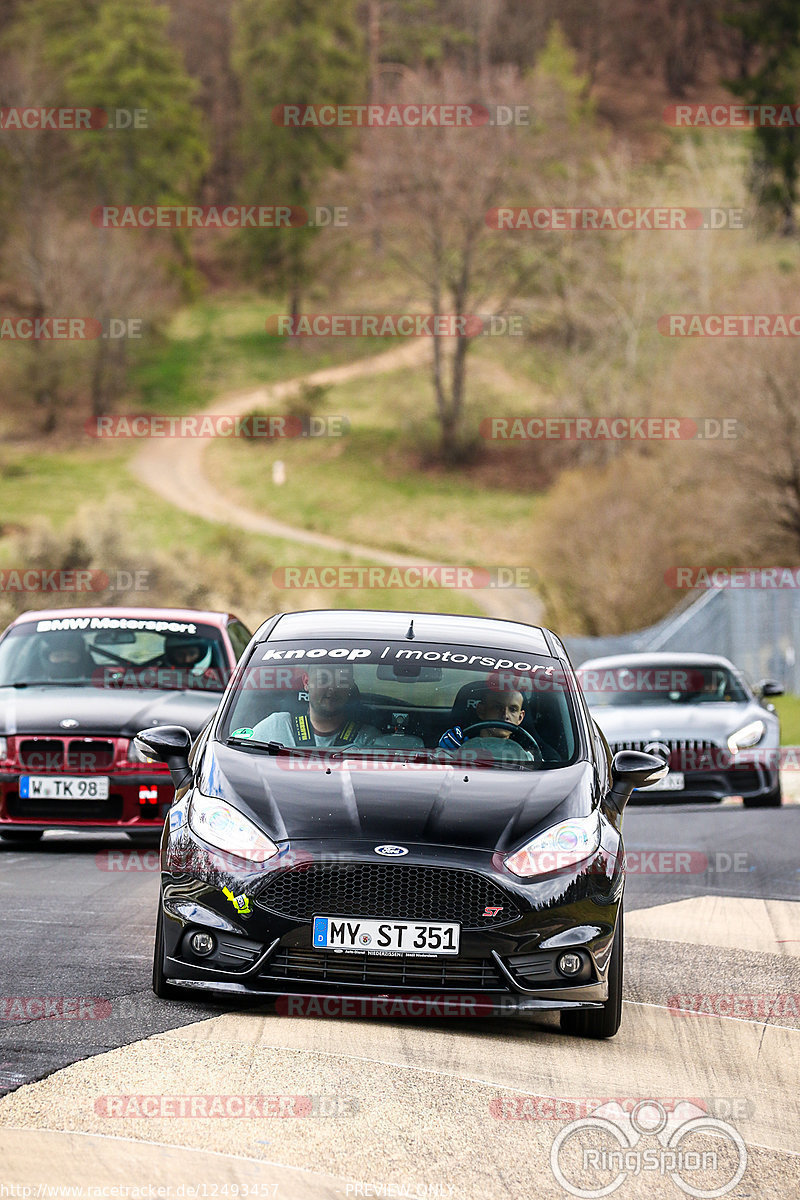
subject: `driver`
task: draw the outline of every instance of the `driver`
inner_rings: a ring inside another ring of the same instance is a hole
[[[354,684],[352,664],[343,664],[333,667],[313,663],[303,675],[303,685],[308,694],[308,714],[274,713],[256,724],[253,729],[253,738],[262,741],[277,741],[285,745],[302,747],[351,745],[362,746],[369,745],[380,733],[375,726],[361,724],[352,717],[353,702],[358,694]]]
[[[46,640],[41,650],[42,665],[49,681],[84,678],[90,674],[95,664],[93,660],[86,650],[83,639],[78,632],[68,632]]]
[[[470,739],[501,739],[509,743],[506,747],[491,747],[492,756],[500,758],[515,758],[533,760],[534,756],[516,741],[510,743],[514,731],[507,725],[520,726],[525,718],[524,697],[520,691],[513,689],[502,691],[487,685],[480,695],[475,711],[476,723],[494,720],[505,722],[505,726],[487,727],[480,729],[469,735]],[[466,738],[461,726],[454,726],[443,734],[439,741],[440,748],[451,750],[459,750]]]

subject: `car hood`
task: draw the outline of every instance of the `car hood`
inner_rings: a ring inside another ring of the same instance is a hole
[[[566,817],[589,814],[592,806],[593,768],[587,761],[563,768],[538,772],[389,764],[383,769],[350,760],[311,765],[296,755],[269,756],[213,744],[207,746],[196,781],[203,794],[224,797],[254,819],[275,842],[325,839],[354,841],[369,840],[488,849],[505,851],[519,846],[526,837]]]
[[[594,707],[590,709],[591,714],[610,742],[662,740],[706,740],[724,745],[730,733],[757,719],[763,720],[767,726],[777,723],[775,718],[758,704],[722,702],[693,705],[655,705]]]
[[[153,725],[175,724],[185,726],[193,735],[197,734],[217,707],[222,693],[121,689],[102,689],[91,687],[62,687],[48,685],[0,689],[0,735],[55,734],[59,736],[90,734],[133,737],[140,730]],[[77,726],[65,730],[59,722],[70,718],[78,722]]]

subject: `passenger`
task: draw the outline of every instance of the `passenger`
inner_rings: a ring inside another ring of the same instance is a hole
[[[206,639],[176,635],[168,635],[164,642],[163,664],[167,670],[176,673],[178,683],[187,688],[220,687],[222,682],[219,671],[211,665],[212,655],[212,646]]]
[[[308,694],[308,713],[275,712],[253,727],[253,738],[260,741],[277,741],[284,745],[303,747],[324,746],[367,746],[380,735],[377,727],[359,723],[356,710],[358,693],[354,683],[352,664],[344,664],[333,667],[315,663],[303,674],[303,685]]]

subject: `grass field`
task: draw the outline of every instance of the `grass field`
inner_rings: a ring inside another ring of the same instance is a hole
[[[480,613],[476,597],[453,591],[383,591],[378,589],[278,590],[271,575],[278,568],[323,560],[283,540],[241,533],[179,512],[138,483],[131,463],[139,442],[91,440],[76,417],[69,427],[47,437],[18,436],[0,446],[0,477],[3,493],[0,563],[20,567],[20,538],[46,526],[63,536],[58,566],[70,563],[70,545],[79,566],[92,551],[90,529],[105,514],[118,528],[115,563],[149,565],[160,584],[139,603],[197,603],[234,608],[252,624],[277,608],[368,607]],[[362,411],[372,413],[379,429],[367,427],[347,443],[346,473],[368,499],[367,505],[347,488],[333,486],[341,471],[334,460],[346,443],[303,443],[301,456],[289,463],[290,486],[273,508],[269,489],[261,490],[258,477],[264,466],[264,444],[240,442],[210,447],[208,466],[218,486],[234,461],[254,487],[245,500],[295,524],[310,524],[313,512],[330,514],[318,528],[336,528],[345,537],[359,527],[364,544],[387,544],[382,531],[397,524],[399,513],[409,511],[423,532],[430,520],[437,532],[411,546],[444,562],[484,561],[479,549],[464,559],[460,540],[450,544],[447,519],[465,500],[455,480],[414,482],[411,470],[392,498],[392,484],[381,476],[381,455],[391,453],[392,389],[375,405],[375,381],[359,392]],[[210,303],[205,301],[177,315],[166,336],[142,347],[131,375],[137,397],[117,410],[186,413],[209,405],[218,392],[288,378],[393,347],[380,339],[305,343],[295,348],[264,333],[265,314],[277,308],[251,296]],[[324,553],[324,565],[370,565],[349,555]],[[44,594],[31,602],[37,608],[71,601]],[[326,413],[345,406],[344,396],[331,396]],[[354,515],[374,503],[373,516],[359,524]],[[164,566],[171,560],[177,564],[178,582]],[[332,510],[341,506],[343,517],[338,523]],[[301,446],[286,442],[287,455]],[[372,480],[382,479],[380,496]]]
[[[197,411],[207,406],[217,394],[241,387],[269,383],[379,352],[384,348],[380,339],[359,339],[295,342],[266,334],[265,319],[285,307],[258,296],[242,295],[200,302],[177,313],[163,337],[143,342],[137,353],[130,381],[137,398],[137,409],[174,414]]]
[[[321,415],[345,416],[350,431],[343,437],[287,439],[280,443],[255,440],[219,441],[210,448],[208,459],[217,486],[234,500],[309,529],[437,561],[475,565],[526,565],[530,563],[529,534],[539,499],[518,473],[504,486],[488,486],[479,472],[451,471],[425,466],[425,454],[436,434],[429,416],[431,408],[430,380],[424,368],[402,370],[373,379],[359,379],[329,390]],[[281,487],[272,483],[272,463],[277,457],[285,463],[286,481]],[[510,403],[483,393],[481,407]]]
[[[771,701],[774,705],[781,722],[781,745],[800,746],[800,696],[788,694],[775,698]]]

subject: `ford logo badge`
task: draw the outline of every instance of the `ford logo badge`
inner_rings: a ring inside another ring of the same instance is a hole
[[[374,848],[376,853],[386,856],[403,856],[409,853],[407,848],[396,845],[387,844],[380,846]]]

